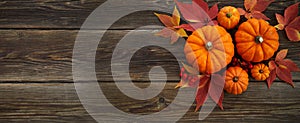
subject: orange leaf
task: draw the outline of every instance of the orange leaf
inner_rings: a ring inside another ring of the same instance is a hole
[[[172,23],[172,17],[171,17],[167,15],[162,14],[154,13],[159,19],[166,27],[171,27],[175,25]]]
[[[237,8],[240,14],[241,15],[245,15],[246,13],[246,11],[245,10],[241,8]]]
[[[284,17],[281,15],[276,13],[275,16],[276,14],[276,18],[279,24],[281,24],[285,26],[286,24]]]
[[[266,20],[270,20],[270,18],[269,18],[259,11],[252,11],[251,14],[253,18]]]

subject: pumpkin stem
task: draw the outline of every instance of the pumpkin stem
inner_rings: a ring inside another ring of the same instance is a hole
[[[255,42],[258,43],[263,43],[264,40],[262,36],[256,36],[255,38]]]
[[[213,47],[212,41],[211,43],[210,41],[205,44],[207,45],[205,45],[207,50],[211,50]]]
[[[260,71],[259,69],[259,73],[263,73],[265,72],[261,69]]]
[[[238,82],[239,81],[239,77],[237,76],[236,76],[233,78],[233,82]]]
[[[226,12],[226,16],[227,18],[231,18],[232,14],[233,13],[228,12],[227,14]]]

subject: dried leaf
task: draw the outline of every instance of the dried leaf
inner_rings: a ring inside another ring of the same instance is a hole
[[[154,13],[159,19],[166,27],[161,31],[158,33],[156,34],[158,35],[167,38],[171,38],[171,44],[172,44],[176,43],[180,36],[181,37],[186,37],[188,36],[184,30],[185,29],[179,28],[175,28],[178,27],[180,24],[180,16],[179,12],[175,6],[172,17],[167,15],[162,14]]]
[[[296,41],[294,42],[300,41],[300,35],[299,31],[295,29],[290,27],[286,27],[285,29],[287,36],[288,37],[290,41]]]
[[[277,67],[276,70],[276,74],[278,78],[284,81],[289,84],[293,87],[294,87],[294,83],[293,83],[291,71],[289,69],[281,67]]]
[[[276,0],[257,0],[257,2],[253,9],[254,11],[258,11],[261,12],[265,11],[270,4]]]
[[[244,0],[244,5],[246,9],[246,10],[251,11],[252,11],[256,4],[257,4],[257,0]]]
[[[241,8],[237,8],[240,14],[241,15],[245,15],[246,13],[246,11],[245,10]]]
[[[204,103],[207,99],[208,92],[209,84],[207,81],[205,85],[203,88],[199,88],[197,89],[196,100],[196,107],[195,111],[198,111],[199,109]],[[200,83],[202,83],[201,81]]]
[[[258,11],[252,11],[251,14],[253,18],[266,20],[270,20],[270,18],[269,18],[262,13]]]
[[[276,14],[276,18],[279,24],[281,24],[285,26],[286,24],[284,17],[281,15],[276,13],[275,16]]]
[[[218,5],[216,4],[212,6],[213,7],[209,9],[207,3],[202,0],[193,0],[192,4],[190,4],[179,2],[176,0],[175,1],[183,17],[188,21],[194,24],[189,25],[195,28],[199,28],[205,25],[214,25],[213,21],[212,20],[217,17],[218,11]],[[193,30],[195,30],[191,28],[187,28],[190,29],[187,31]]]
[[[194,75],[198,75],[199,73],[200,72],[196,69],[184,63],[182,63],[183,66],[187,72]]]
[[[276,61],[281,61],[287,56],[288,50],[289,49],[286,49],[279,51],[276,56],[275,61],[278,62]]]
[[[275,61],[270,61],[269,63],[269,67],[270,71],[274,71],[272,70],[276,69],[277,66],[276,65]]]
[[[275,69],[271,71],[269,77],[267,79],[267,83],[269,90],[271,87],[271,86],[275,80],[276,78],[276,70]]]
[[[271,3],[275,1],[273,0],[244,0],[244,6],[246,9],[246,11],[241,9],[241,8],[238,9],[242,16],[243,14],[247,19],[254,18],[267,20],[271,20],[269,18],[262,13],[269,5]]]
[[[159,19],[166,27],[171,27],[175,25],[172,23],[172,17],[171,17],[167,15],[162,14],[154,13]]]
[[[208,92],[209,95],[214,102],[223,110],[222,102],[223,98],[222,96],[223,92],[223,90],[225,82],[225,78],[223,76],[216,74],[214,74],[210,77],[212,78],[210,82],[210,86]]]
[[[300,70],[296,63],[294,62],[290,59],[285,59],[283,60],[278,62],[278,64],[284,65],[285,66],[292,72],[300,72]]]
[[[284,13],[285,21],[286,25],[287,24],[294,20],[298,15],[299,7],[298,9],[299,2],[297,3],[292,5],[287,8]]]
[[[286,28],[285,30],[287,35],[289,39],[289,40],[294,41],[300,41],[300,16],[297,17],[290,23],[289,24]]]
[[[208,14],[209,15],[211,19],[213,19],[217,17],[219,9],[218,11],[218,4],[215,4],[209,9]]]

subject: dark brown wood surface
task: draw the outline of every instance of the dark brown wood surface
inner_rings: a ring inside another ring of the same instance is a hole
[[[105,2],[105,0],[1,0],[0,5],[0,109],[0,122],[96,122],[85,110],[78,99],[74,86],[72,76],[72,55],[75,39],[81,26],[90,13],[97,7]],[[98,47],[96,59],[96,71],[98,80],[105,83],[101,84],[107,97],[113,105],[125,112],[139,114],[147,114],[159,111],[158,106],[159,105],[158,98],[165,98],[167,104],[173,100],[177,91],[174,87],[179,79],[178,73],[179,73],[178,61],[167,51],[158,47],[147,47],[140,50],[134,55],[130,65],[130,75],[132,79],[138,86],[143,87],[148,85],[146,81],[149,81],[148,73],[151,67],[159,65],[163,67],[166,71],[168,79],[168,83],[163,91],[159,96],[149,100],[141,101],[133,100],[122,95],[114,85],[110,70],[111,55],[116,45],[122,37],[137,27],[148,25],[161,25],[157,18],[153,15],[153,11],[143,11],[133,13],[122,18],[112,25],[101,40],[101,42]],[[293,73],[293,77],[296,84],[294,89],[288,85],[281,82],[276,82],[269,90],[264,82],[251,82],[248,91],[241,95],[237,96],[225,94],[224,105],[225,110],[215,109],[204,122],[297,122],[300,118],[298,117],[300,110],[299,84],[300,80],[300,73]],[[293,59],[300,67],[300,43],[289,42],[286,37],[284,31],[279,31],[280,37],[280,49],[289,48],[288,58]],[[266,11],[265,14],[272,19],[269,24],[276,25],[275,13],[283,14],[285,8],[290,5],[300,1],[298,0],[275,0]],[[226,0],[207,0],[210,5],[218,2],[220,7],[228,5],[233,5],[237,7],[243,7],[243,0],[230,1]],[[180,121],[185,122],[197,122],[198,113],[193,112],[194,105]],[[173,7],[173,0],[149,0],[144,3],[151,4],[159,4],[162,8]],[[132,35],[141,35],[157,31],[157,27],[153,27],[138,31]],[[100,32],[105,32],[104,28],[91,29],[94,27],[90,27],[84,31],[89,34],[97,35]],[[169,48],[182,48],[184,42],[180,42]],[[133,53],[124,49],[123,55]],[[125,73],[116,77],[120,79],[124,78]],[[177,52],[183,57],[183,53]],[[153,119],[149,121],[154,121],[158,119]],[[154,73],[158,75],[162,73]],[[112,11],[116,8],[111,8]]]

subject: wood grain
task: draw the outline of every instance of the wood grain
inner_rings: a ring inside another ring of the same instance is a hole
[[[1,102],[0,103],[0,121],[3,122],[84,122],[95,122],[82,106],[78,98],[73,83],[66,83],[44,84],[32,83],[30,84],[0,84],[0,95],[6,95],[0,97]],[[221,111],[219,108],[215,108],[214,111],[202,122],[284,122],[295,122],[299,120],[300,104],[300,95],[299,97],[300,84],[296,82],[296,88],[292,89],[289,85],[279,82],[275,83],[269,91],[264,83],[251,82],[247,92],[241,95],[237,96],[225,94],[225,98],[223,103],[225,110]],[[160,111],[166,105],[170,104],[176,95],[178,90],[174,89],[175,83],[168,83],[160,94],[152,99],[141,101],[135,100],[123,95],[113,83],[101,83],[100,85],[108,100],[116,107],[124,112],[136,114],[148,114]],[[192,111],[196,106],[194,104],[180,121],[183,122],[196,122],[199,114]],[[139,87],[143,87],[147,86],[147,83],[135,83]],[[166,102],[158,102],[159,98],[164,98]],[[100,115],[113,114],[108,112],[100,113]],[[158,121],[161,119],[149,119],[147,121]]]
[[[0,3],[0,7],[1,11],[0,16],[0,28],[5,29],[21,29],[26,28],[31,29],[35,28],[50,29],[79,29],[83,23],[90,13],[100,5],[107,1],[105,0],[37,0],[39,1],[33,0],[22,1],[16,0],[2,0]],[[126,16],[116,22],[110,29],[133,29],[142,26],[147,25],[158,24],[158,19],[154,16],[152,11],[141,11]],[[275,18],[275,13],[283,13],[285,8],[290,5],[297,2],[299,0],[277,0],[273,3],[272,3],[265,13],[270,18]],[[144,0],[140,2],[147,4],[148,5],[159,5],[160,8],[172,8],[174,4],[173,0]],[[219,3],[219,8],[227,5],[233,5],[237,7],[243,7],[243,0],[230,1],[224,0],[207,0],[210,5],[215,3]],[[124,6],[125,2],[119,2],[117,7]],[[272,19],[270,23],[274,25],[276,24],[275,19]],[[117,8],[111,7],[110,11],[114,12]],[[104,17],[109,17],[112,15],[107,15]],[[100,22],[99,27],[102,27]],[[189,2],[188,0],[184,1]]]
[[[78,30],[0,30],[0,60],[1,72],[0,81],[37,81],[41,82],[54,81],[59,81],[72,82],[72,54],[75,40]],[[179,79],[178,72],[179,74],[179,69],[178,62],[174,56],[168,51],[159,47],[150,46],[141,49],[135,52],[129,49],[122,49],[120,53],[120,57],[116,59],[121,61],[130,54],[134,54],[130,62],[130,74],[133,81],[149,81],[148,74],[151,68],[155,66],[162,66],[165,70],[169,81],[178,81]],[[118,43],[124,36],[130,32],[130,30],[111,30],[106,32],[98,47],[96,58],[96,70],[99,81],[112,81],[111,68],[111,60],[114,49]],[[293,59],[300,66],[300,44],[287,41],[283,39],[280,40],[281,44],[280,48],[283,49],[288,48],[289,50],[288,58]],[[174,51],[183,59],[185,59],[182,51],[184,41],[181,41],[174,45],[169,45],[168,48]],[[137,37],[153,33],[158,30],[138,30],[129,34]],[[99,31],[86,31],[85,34],[94,35],[98,35]],[[293,73],[294,80],[300,80],[300,73]],[[122,73],[115,78],[123,79],[126,74],[126,72]],[[158,44],[163,43],[159,40],[154,40],[150,42],[155,42]],[[281,37],[284,37],[284,32],[280,32]],[[117,65],[123,66],[127,64],[121,63]],[[162,73],[155,73],[156,77]]]

